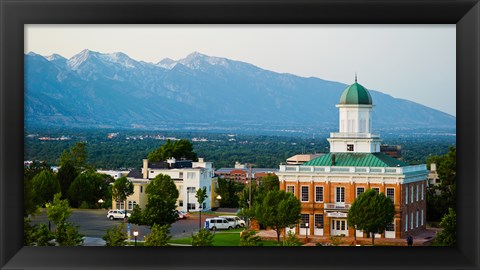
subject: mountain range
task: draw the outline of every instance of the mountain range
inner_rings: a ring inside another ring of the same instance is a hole
[[[56,54],[44,56],[31,52],[24,55],[24,98],[25,127],[96,127],[156,129],[176,126],[183,123],[207,127],[211,125],[240,126],[247,124],[256,124],[264,127],[270,125],[280,127],[297,126],[318,126],[332,128],[332,132],[338,128],[338,110],[335,106],[339,101],[341,93],[349,85],[313,77],[306,78],[290,74],[272,72],[248,63],[210,56],[195,52],[177,61],[166,58],[157,63],[137,61],[122,53],[102,53],[85,50],[68,59]],[[373,128],[455,128],[456,117],[405,99],[399,99],[375,90],[370,90],[374,105],[373,116]]]

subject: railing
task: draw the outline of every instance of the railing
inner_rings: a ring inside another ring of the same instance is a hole
[[[381,137],[377,134],[367,133],[350,133],[342,132],[339,132],[335,133],[330,133],[330,137],[333,138],[377,138]]]
[[[403,174],[413,172],[420,172],[426,170],[426,165],[422,164],[423,165],[417,165],[402,167],[351,167],[329,166],[312,166],[290,165],[280,165],[279,172],[290,172],[313,173],[323,172],[348,173],[374,173]]]
[[[324,205],[324,209],[327,210],[348,210],[351,206],[351,204],[337,203],[325,203]]]

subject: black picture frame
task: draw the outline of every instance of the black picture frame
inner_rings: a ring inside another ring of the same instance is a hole
[[[51,0],[47,1],[33,0],[25,1],[1,0],[1,43],[0,68],[1,72],[0,165],[0,201],[0,266],[4,269],[140,269],[146,268],[167,269],[337,269],[479,269],[479,212],[479,135],[480,124],[479,113],[480,5],[477,0],[449,1],[358,1],[350,0],[334,1],[328,0],[272,1],[235,0],[225,1],[215,0],[141,1],[125,0],[81,1]],[[457,42],[457,143],[458,155],[457,245],[453,247],[417,247],[413,248],[391,247],[334,247],[290,248],[270,247],[254,248],[228,247],[216,248],[173,247],[161,248],[135,247],[112,248],[102,247],[23,247],[23,219],[22,215],[23,199],[23,70],[24,24],[120,24],[195,23],[222,24],[352,24],[456,24]]]

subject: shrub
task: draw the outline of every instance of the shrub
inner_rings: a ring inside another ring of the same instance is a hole
[[[262,245],[261,240],[259,236],[256,236],[256,231],[251,230],[249,231],[243,231],[240,235],[240,246],[260,246]]]
[[[167,242],[170,240],[171,236],[167,235],[169,234],[169,225],[165,225],[161,226],[157,224],[154,224],[151,229],[151,233],[145,237],[145,246],[168,246]]]
[[[122,223],[118,226],[114,224],[113,228],[108,228],[106,234],[101,238],[106,241],[106,246],[125,246],[126,244],[125,242],[127,238],[127,235],[125,231],[125,225],[126,224]]]
[[[301,244],[301,242],[295,235],[292,231],[289,231],[287,235],[284,238],[283,242],[283,246],[300,246]]]
[[[334,235],[336,236],[331,236],[330,238],[331,240],[331,244],[334,246],[338,246],[342,244],[343,244],[343,239],[344,235]]]
[[[198,234],[192,235],[192,246],[213,246],[214,236],[211,232],[203,228],[197,233]]]

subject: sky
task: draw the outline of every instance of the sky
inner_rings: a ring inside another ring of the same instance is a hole
[[[211,56],[223,57],[253,64],[261,68],[281,73],[289,73],[304,77],[313,77],[350,84],[354,82],[356,72],[358,76],[358,82],[368,89],[382,92],[397,98],[407,99],[447,113],[456,117],[456,32],[455,24],[449,25],[25,25],[25,53],[33,52],[46,56],[56,53],[69,58],[85,49],[105,53],[123,52],[136,60],[156,63],[167,57],[176,60],[181,59],[195,51]]]

